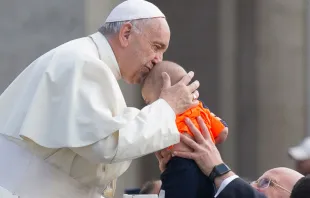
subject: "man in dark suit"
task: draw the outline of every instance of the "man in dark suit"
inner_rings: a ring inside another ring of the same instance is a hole
[[[290,198],[308,198],[310,194],[310,175],[307,176],[302,178],[294,185]]]
[[[176,156],[191,159],[195,161],[201,170],[213,183],[216,189],[216,193],[214,197],[219,198],[279,198],[277,197],[285,198],[289,198],[292,189],[294,185],[303,175],[291,169],[285,168],[277,168],[266,171],[259,179],[251,184],[251,185],[241,179],[234,173],[230,169],[223,161],[218,150],[212,141],[209,132],[202,119],[197,118],[201,131],[196,128],[190,120],[186,120],[187,124],[191,131],[195,136],[195,141],[181,134],[181,142],[191,148],[191,151],[173,151],[172,155]],[[165,170],[165,166],[172,156],[167,153],[163,151],[155,153],[158,159],[161,171]]]
[[[278,168],[271,169],[267,171],[256,181],[252,183],[252,186],[256,189],[263,193],[266,197],[271,198],[275,198],[279,197],[284,198],[289,198],[291,194],[293,187],[300,178],[305,177],[296,171],[288,168],[280,167]]]
[[[264,198],[262,197],[275,198],[279,197],[284,198],[289,198],[291,194],[293,187],[299,179],[303,177],[301,174],[289,168],[280,167],[278,168],[270,169],[263,174],[258,180],[251,183],[251,186],[239,178],[237,178],[227,185],[226,188],[219,193],[218,198],[235,197]]]
[[[217,198],[244,198],[265,198],[267,197],[263,194],[254,189],[254,188],[243,180],[239,178],[237,178],[232,181],[218,194]]]

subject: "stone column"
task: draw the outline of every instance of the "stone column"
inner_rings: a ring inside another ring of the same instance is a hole
[[[257,0],[257,38],[256,42],[257,50],[256,68],[258,99],[258,135],[257,142],[258,158],[257,156],[258,172],[260,173],[270,168],[280,166],[287,166],[291,168],[292,164],[287,155],[287,148],[300,141],[306,133],[306,106],[305,95],[306,91],[305,48],[305,29],[306,5],[304,0]]]
[[[236,65],[234,73],[235,73],[236,86],[235,95],[236,99],[235,103],[236,115],[235,113],[236,125],[235,137],[236,139],[236,154],[235,158],[237,165],[237,173],[241,176],[251,177],[256,176],[257,162],[257,127],[258,123],[257,118],[257,101],[256,78],[256,66],[255,59],[256,55],[255,40],[255,36],[257,33],[255,21],[256,0],[238,0],[236,6],[237,6],[236,19],[236,28],[237,32],[236,38],[237,46],[235,63]]]
[[[219,3],[218,21],[219,35],[219,45],[218,49],[219,57],[219,77],[217,81],[219,85],[218,101],[219,111],[215,113],[219,114],[228,123],[229,127],[229,134],[228,139],[220,147],[223,159],[234,171],[237,167],[236,152],[236,142],[237,138],[236,127],[236,75],[235,71],[236,69],[236,52],[237,48],[236,35],[236,24],[237,0],[220,0]]]

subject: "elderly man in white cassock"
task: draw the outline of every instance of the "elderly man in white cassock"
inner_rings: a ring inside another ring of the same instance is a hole
[[[131,160],[159,150],[179,142],[179,134],[175,125],[175,115],[184,111],[197,104],[199,81],[190,83],[193,76],[193,72],[188,73],[178,84],[171,86],[169,76],[163,73],[164,85],[159,99],[141,110],[127,107],[118,83],[118,79],[123,79],[128,83],[140,84],[156,63],[162,60],[163,54],[169,45],[170,35],[170,30],[164,15],[155,5],[143,0],[129,0],[120,4],[112,11],[99,31],[87,37],[76,39],[55,48],[38,58],[23,71],[9,86],[2,94],[0,98],[0,197],[41,198],[97,198],[102,196],[107,186],[128,169]]]

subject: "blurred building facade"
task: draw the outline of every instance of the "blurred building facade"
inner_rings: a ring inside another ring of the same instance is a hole
[[[293,167],[292,161],[287,157],[287,148],[297,143],[307,134],[309,121],[308,111],[309,75],[307,53],[309,53],[308,46],[307,14],[308,0],[216,0],[193,1],[179,0],[152,0],[166,15],[171,28],[172,35],[169,49],[165,55],[165,59],[176,61],[187,69],[195,71],[197,79],[201,81],[200,97],[214,112],[227,121],[230,129],[228,140],[220,147],[224,160],[241,176],[255,178],[267,169],[279,166]],[[87,35],[97,30],[113,7],[122,0],[70,0],[64,1],[56,0],[52,1],[44,0],[12,0],[8,1],[0,0],[0,91],[2,92],[21,71],[36,58],[47,51],[67,41]],[[134,161],[129,170],[119,179],[117,197],[121,195],[124,188],[139,187],[145,180],[158,178],[159,173],[156,158],[150,155]],[[138,87],[126,85],[121,82],[128,105],[141,108],[143,104]]]

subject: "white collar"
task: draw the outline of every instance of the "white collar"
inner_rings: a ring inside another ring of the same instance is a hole
[[[100,60],[101,60],[107,64],[107,65],[111,70],[117,80],[121,79],[121,75],[119,66],[116,59],[115,55],[109,43],[105,37],[99,32],[97,32],[89,36],[93,39],[93,40],[98,50]]]

